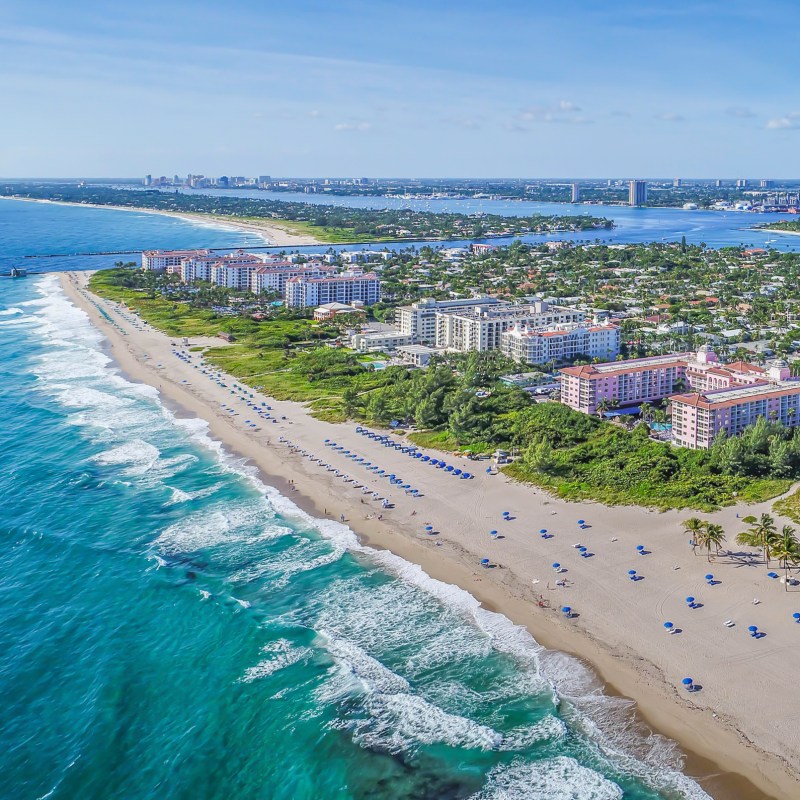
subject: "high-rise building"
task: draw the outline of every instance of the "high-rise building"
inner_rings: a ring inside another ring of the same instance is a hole
[[[736,184],[736,188],[739,189],[743,189],[747,187],[748,183],[747,179],[737,179]]]
[[[152,186],[152,175],[148,174],[149,175],[146,175],[143,182],[144,186],[148,187]]]
[[[765,189],[769,189],[774,187],[774,181],[769,179],[760,179],[760,188]]]
[[[723,184],[723,181],[720,179],[716,179],[715,184],[716,188],[721,188]]]
[[[576,182],[571,184],[571,203],[576,203],[580,202],[580,184]]]
[[[628,201],[630,206],[642,206],[646,204],[647,200],[647,185],[645,181],[641,180],[631,180],[629,183],[629,199]]]
[[[674,178],[673,181],[673,188],[680,188],[682,185],[682,179],[680,178]]]

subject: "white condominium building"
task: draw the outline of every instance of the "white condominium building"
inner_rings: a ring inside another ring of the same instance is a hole
[[[149,250],[142,252],[142,268],[146,270],[159,271],[164,271],[172,267],[180,267],[181,262],[186,259],[199,257],[208,256],[210,251],[201,249],[194,250]]]
[[[580,323],[584,320],[585,314],[577,309],[555,306],[543,301],[538,301],[529,305],[521,306],[497,306],[481,305],[462,313],[436,312],[436,346],[464,352],[471,351],[486,351],[500,348],[502,334],[516,325],[523,324],[531,328],[542,328]]]
[[[517,324],[509,330],[501,334],[500,348],[503,354],[512,359],[522,363],[535,364],[570,361],[580,356],[610,360],[616,358],[620,350],[620,331],[617,326],[609,325],[588,326],[576,324],[539,329],[534,329],[522,324]]]
[[[275,293],[281,296],[285,295],[287,281],[293,278],[300,277],[310,279],[332,277],[336,272],[335,267],[318,263],[314,264],[289,264],[283,265],[273,265],[257,268],[251,275],[250,291],[257,295],[263,292]]]
[[[484,297],[474,297],[465,299],[447,300],[436,300],[432,298],[425,298],[406,306],[400,306],[395,311],[395,325],[401,332],[413,336],[415,342],[436,342],[436,312],[447,313],[453,313],[470,310],[480,305],[487,306],[502,306],[509,307],[509,303],[494,298]]]
[[[381,296],[380,283],[376,273],[349,273],[345,272],[334,277],[318,278],[297,277],[289,279],[286,283],[286,306],[291,307],[319,306],[330,302],[350,303],[354,301],[360,301],[369,306],[379,301]]]

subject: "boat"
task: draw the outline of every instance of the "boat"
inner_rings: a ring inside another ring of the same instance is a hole
[[[10,274],[12,278],[21,278],[27,276],[27,270],[22,268],[12,267]]]

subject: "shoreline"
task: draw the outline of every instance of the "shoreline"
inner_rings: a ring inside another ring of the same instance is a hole
[[[278,247],[324,246],[324,243],[309,235],[292,233],[277,225],[244,222],[234,219],[228,219],[224,216],[189,212],[182,212],[123,206],[83,203],[4,195],[0,199],[6,199],[45,204],[153,214],[175,218],[196,225],[259,234],[264,240],[267,246]]]
[[[562,528],[582,513],[597,529],[611,527],[617,538],[635,542],[643,531],[669,526],[672,542],[658,541],[653,550],[670,550],[666,558],[703,574],[708,568],[703,558],[686,555],[685,537],[674,530],[681,515],[626,508],[607,509],[594,503],[568,504],[499,476],[480,476],[473,482],[454,481],[439,471],[422,472],[418,480],[430,496],[416,501],[400,498],[384,521],[361,519],[365,510],[356,493],[273,440],[283,435],[363,480],[357,466],[321,447],[321,435],[330,436],[367,456],[375,452],[375,444],[354,433],[354,424],[332,424],[313,419],[299,403],[268,401],[287,421],[256,434],[243,430],[239,420],[221,414],[213,389],[191,368],[170,354],[170,338],[147,327],[139,332],[113,303],[80,293],[87,274],[65,273],[59,277],[69,299],[88,313],[93,323],[106,337],[112,357],[127,377],[157,387],[164,401],[184,414],[204,418],[214,439],[256,465],[265,480],[314,516],[336,519],[342,513],[363,544],[390,551],[423,568],[429,576],[466,590],[485,605],[527,628],[543,647],[576,655],[600,676],[611,694],[625,695],[645,705],[638,718],[680,744],[687,758],[685,770],[719,800],[761,800],[766,792],[779,799],[798,795],[797,763],[787,767],[779,754],[769,755],[764,743],[753,743],[762,730],[740,732],[750,707],[743,709],[744,721],[736,716],[741,697],[714,697],[713,686],[729,668],[724,653],[713,652],[720,625],[708,629],[708,652],[679,672],[669,653],[683,637],[665,637],[659,623],[666,611],[659,608],[657,634],[648,633],[652,608],[644,606],[622,620],[616,588],[619,565],[592,576],[591,560],[569,567],[575,588],[547,590],[555,608],[568,601],[582,616],[575,624],[533,602],[543,583],[532,589],[531,576],[542,575],[554,548],[513,524],[503,542],[487,543],[485,530],[500,518],[499,508],[517,509],[514,516],[559,515],[547,523]],[[676,689],[681,671],[710,686],[691,700]],[[380,449],[381,462],[417,474],[422,466],[410,467],[408,457]],[[438,542],[419,533],[423,518],[443,532]],[[607,535],[579,534],[599,550],[609,550]],[[495,556],[499,569],[476,570],[477,559],[485,554]],[[98,302],[128,334],[122,336],[91,303]],[[790,725],[794,716],[785,696],[775,698]],[[729,672],[754,677],[746,668],[732,664]],[[728,520],[729,533],[733,508],[714,515]],[[770,727],[773,713],[764,702],[763,716]],[[745,680],[733,688],[757,694]],[[635,650],[627,643],[628,634],[639,634]],[[219,390],[216,395],[230,401],[230,393]],[[725,570],[723,583],[736,582]],[[784,742],[791,753],[796,737]],[[548,554],[531,557],[534,547]],[[721,767],[732,774],[714,777]],[[679,662],[691,658],[683,650]],[[646,561],[648,575],[656,568]],[[660,588],[653,574],[654,592]],[[420,516],[411,520],[411,508]]]

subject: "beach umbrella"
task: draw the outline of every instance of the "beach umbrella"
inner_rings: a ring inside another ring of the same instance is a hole
[[[587,547],[583,546],[582,546],[578,548],[578,549],[581,555],[581,556],[585,556],[585,555],[588,551]]]
[[[683,686],[684,685],[685,686],[687,690],[691,691],[693,687],[693,682],[692,678],[688,677],[686,677],[682,679]]]
[[[561,567],[560,563],[556,562],[555,561],[552,565],[553,569],[554,569],[557,571],[559,571]]]
[[[486,468],[486,473],[489,474],[490,474],[492,470],[490,469],[492,468]]]
[[[800,613],[796,612],[792,615],[795,622],[800,623]]]
[[[505,518],[506,517],[510,515],[510,512],[507,511],[503,511],[502,514]]]
[[[668,632],[671,632],[674,628],[674,626],[672,622],[665,622],[664,621],[663,626]]]
[[[542,529],[538,532],[541,534],[545,534],[547,533],[547,529]]]
[[[496,530],[492,530],[489,532],[490,536],[495,537],[498,535],[498,531]]]
[[[629,569],[627,574],[632,577],[636,575],[637,573],[637,571],[632,569],[630,571]]]
[[[642,545],[637,545],[636,548],[636,549],[640,555],[641,555],[644,550],[644,546]]]
[[[433,527],[430,525],[425,526],[425,531],[429,532],[433,531]]]
[[[710,584],[714,583],[713,582],[713,575],[711,574],[706,574],[705,576],[705,580]]]
[[[453,472],[454,470],[453,466],[451,465],[447,465],[444,469],[448,472]]]
[[[577,524],[580,525],[584,525],[585,523],[585,521],[581,519],[582,520],[578,520]]]
[[[570,618],[572,609],[568,606],[564,606],[561,610],[568,618],[569,616]]]
[[[455,475],[460,475],[462,474],[462,470],[459,468],[455,468],[453,471]]]
[[[758,630],[757,626],[753,625],[752,625],[748,627],[748,631],[749,631],[751,636],[755,636]]]
[[[485,568],[489,567],[490,561],[488,558],[483,558],[485,559],[481,559],[481,565]]]
[[[692,606],[695,602],[695,597],[691,596],[687,596],[685,599],[688,605]]]
[[[769,572],[771,573],[768,573],[768,577],[773,579],[777,579],[779,577],[777,573],[773,572]]]

